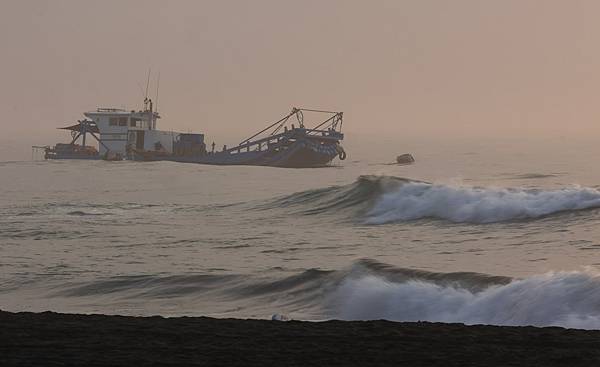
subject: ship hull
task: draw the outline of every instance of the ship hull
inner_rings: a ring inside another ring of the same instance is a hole
[[[102,158],[98,155],[94,155],[92,156],[88,155],[66,154],[47,154],[43,157],[48,160],[98,160]]]
[[[70,160],[74,159],[85,160],[96,160],[101,158],[96,149],[92,147],[88,146],[83,146],[73,143],[67,144],[58,143],[53,147],[46,147],[44,157],[45,159],[60,160]]]
[[[231,152],[221,152],[198,155],[168,155],[170,156],[158,155],[154,156],[147,153],[134,155],[134,160],[153,161],[164,160],[185,163],[192,163],[214,165],[244,165],[265,166],[289,168],[300,168],[323,167],[329,165],[338,154],[338,149],[336,145],[332,144],[327,145],[317,144],[308,140],[300,140],[289,146],[284,150],[249,151]]]

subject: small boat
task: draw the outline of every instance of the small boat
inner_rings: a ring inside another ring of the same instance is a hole
[[[408,154],[404,154],[397,156],[396,160],[398,164],[411,164],[415,162],[415,161],[414,157],[410,154],[406,153]]]
[[[102,144],[102,143],[96,134],[100,134],[98,128],[93,121],[85,120],[79,120],[77,124],[61,128],[59,129],[72,131],[71,132],[72,139],[70,143],[58,143],[52,147],[48,146],[33,146],[32,149],[39,149],[43,150],[45,159],[76,159],[93,160],[101,158],[99,152],[95,147],[86,145],[86,136],[89,134]],[[81,137],[81,145],[76,143]]]
[[[47,159],[99,159],[100,157],[98,152],[96,148],[91,146],[84,146],[77,144],[70,144],[58,143],[53,147],[45,147],[45,151],[44,158]]]

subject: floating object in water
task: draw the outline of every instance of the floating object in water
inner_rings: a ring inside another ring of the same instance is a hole
[[[414,157],[410,154],[406,153],[408,154],[404,154],[397,156],[396,160],[398,164],[411,164],[415,162],[415,161]]]
[[[291,318],[288,316],[284,314],[273,314],[271,320],[274,321],[291,321]]]

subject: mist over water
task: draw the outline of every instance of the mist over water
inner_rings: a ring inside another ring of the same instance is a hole
[[[414,166],[391,166],[394,155],[381,150],[361,155],[359,148],[344,164],[324,169],[289,170],[260,167],[223,167],[163,162],[0,162],[0,272],[0,309],[16,311],[53,311],[142,315],[196,315],[268,318],[277,313],[296,319],[363,319],[420,320],[508,325],[553,325],[582,328],[600,328],[600,245],[597,241],[600,218],[600,176],[592,169],[596,150],[582,145],[580,156],[547,152],[540,146],[487,150],[477,146],[456,145],[412,151],[418,160]]]

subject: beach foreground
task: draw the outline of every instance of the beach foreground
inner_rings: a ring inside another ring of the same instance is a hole
[[[64,314],[48,312],[40,313],[13,313],[0,311],[0,364],[4,366],[27,365],[84,365],[91,366],[114,365],[215,365],[342,366],[362,365],[457,366],[561,366],[592,365],[600,360],[600,331],[592,331],[556,328],[478,326],[424,322],[402,323],[383,321],[338,321],[316,322],[222,319],[202,317],[183,317],[175,318]]]

